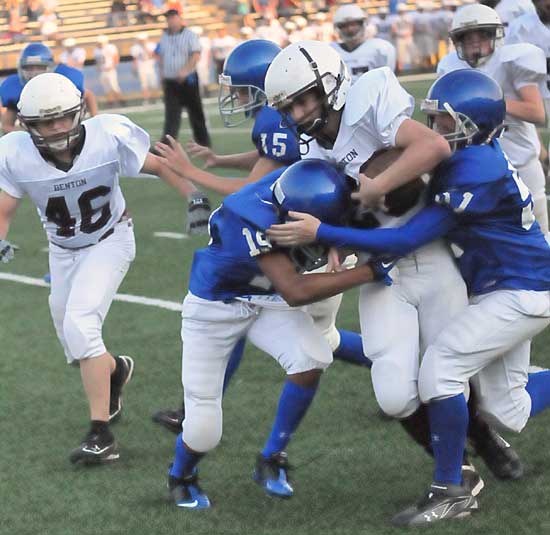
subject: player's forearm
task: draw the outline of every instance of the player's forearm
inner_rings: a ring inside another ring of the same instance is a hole
[[[317,240],[321,243],[338,248],[350,248],[354,250],[371,253],[376,255],[405,256],[422,246],[446,234],[454,225],[454,215],[450,210],[437,206],[433,206],[424,209],[403,226],[394,228],[364,230],[345,227],[336,227],[322,223],[317,230]]]
[[[171,170],[167,165],[163,163],[161,159],[153,154],[149,153],[146,158],[142,170],[142,172],[153,174],[157,176],[166,183],[180,193],[181,196],[187,199],[191,193],[197,191],[195,185],[179,175],[179,174]]]
[[[0,239],[6,239],[8,234],[11,223],[15,215],[17,208],[19,204],[19,200],[9,195],[2,191],[0,191]]]
[[[506,99],[506,112],[510,115],[518,119],[532,123],[541,125],[545,123],[545,109],[542,100],[539,102],[530,102]]]
[[[216,161],[215,166],[220,167],[235,168],[240,169],[251,170],[260,157],[257,149],[249,152],[226,155],[216,155]]]
[[[289,278],[282,284],[274,284],[275,289],[285,300],[289,305],[294,307],[306,305],[332,297],[341,293],[346,290],[374,280],[375,276],[374,272],[368,264],[359,266],[350,270],[334,273],[295,274],[295,277]]]
[[[97,101],[94,93],[87,89],[84,92],[84,99],[87,109],[89,113],[92,117],[96,116],[98,112]]]
[[[451,150],[446,140],[442,136],[437,136],[429,141],[425,140],[419,140],[406,147],[399,159],[373,180],[377,180],[381,193],[384,195],[395,189],[428,172],[435,168],[439,163],[451,155]]]

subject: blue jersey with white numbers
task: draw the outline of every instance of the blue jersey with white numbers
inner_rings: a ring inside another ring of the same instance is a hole
[[[272,184],[286,168],[283,167],[274,171],[256,183],[250,184],[226,198],[220,208],[213,213],[210,220],[210,233],[211,239],[208,247],[195,252],[191,271],[189,287],[190,292],[199,297],[209,300],[226,300],[253,295],[272,295],[274,291],[269,280],[265,277],[258,264],[257,257],[272,250],[272,246],[265,236],[265,230],[278,221],[272,202]]]
[[[255,121],[252,133],[252,140],[258,151],[261,156],[281,163],[285,165],[289,165],[301,159],[298,141],[296,135],[290,128],[281,126],[282,117],[278,111],[266,105],[259,110],[255,116]]]
[[[460,270],[472,294],[485,293],[499,289],[550,290],[550,248],[533,214],[533,202],[528,189],[518,176],[517,172],[503,152],[497,140],[489,144],[472,146],[459,150],[439,165],[434,174],[432,190],[436,204],[452,209],[456,218],[456,225],[446,234],[453,247]]]
[[[0,86],[0,99],[3,106],[13,111],[17,111],[17,105],[24,85],[21,81],[18,74],[12,74],[4,80],[4,81]],[[84,91],[84,80],[82,72],[76,69],[63,64],[58,64],[54,70],[55,73],[60,74],[72,81],[82,94]]]

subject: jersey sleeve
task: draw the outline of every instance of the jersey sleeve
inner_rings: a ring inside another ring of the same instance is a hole
[[[513,83],[515,89],[518,90],[526,86],[533,85],[537,85],[543,92],[546,80],[546,59],[542,50],[536,46],[525,43],[510,46],[508,52],[503,59],[508,67],[509,76]]]
[[[24,196],[24,192],[20,185],[13,178],[9,170],[8,155],[12,153],[14,149],[10,149],[9,144],[10,134],[0,139],[0,189],[12,197],[20,199]]]
[[[257,149],[260,156],[287,165],[295,162],[300,159],[300,154],[298,140],[293,131],[289,128],[281,126],[282,116],[275,110],[263,107],[257,115],[252,134],[252,140]]]
[[[150,138],[147,132],[124,116],[111,114],[113,115],[104,115],[102,118],[107,121],[109,130],[116,139],[120,158],[121,174],[127,176],[134,176],[138,174],[142,168],[150,147]]]
[[[194,32],[190,32],[192,37],[191,36],[190,45],[190,52],[193,53],[201,52],[202,48],[200,41],[198,37]]]
[[[394,73],[387,66],[365,73],[351,88],[344,111],[344,119],[347,125],[353,126],[363,120],[372,133],[385,146],[394,146],[396,133],[403,121],[411,117],[414,110],[414,99],[399,83]]]
[[[84,93],[84,77],[81,71],[63,64],[59,64],[56,69],[56,73],[64,76],[73,82],[82,94]]]
[[[9,110],[17,112],[17,105],[21,93],[22,87],[17,74],[14,74],[5,79],[3,83],[0,86],[0,98],[2,106],[8,108]]]
[[[387,66],[394,73],[396,69],[396,50],[394,46],[390,43],[386,41],[380,40],[383,43],[378,50],[378,58],[377,67]]]

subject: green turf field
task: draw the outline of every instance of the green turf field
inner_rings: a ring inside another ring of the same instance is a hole
[[[326,373],[314,405],[289,447],[296,496],[290,501],[269,500],[250,479],[255,457],[269,431],[284,373],[273,361],[250,346],[224,401],[225,431],[222,443],[201,465],[202,483],[216,506],[205,512],[178,510],[168,502],[165,473],[172,455],[174,436],[155,426],[149,418],[153,410],[180,403],[180,324],[179,313],[136,304],[114,302],[103,332],[112,353],[132,355],[136,361],[136,376],[125,393],[125,412],[114,430],[120,445],[121,462],[91,469],[73,468],[66,457],[87,430],[87,410],[77,368],[66,366],[48,314],[47,289],[0,280],[1,387],[0,396],[0,535],[136,535],[179,534],[316,535],[323,533],[342,535],[399,533],[388,524],[389,517],[420,496],[431,480],[431,460],[408,441],[398,424],[380,419],[366,370],[336,362]],[[119,292],[180,302],[185,294],[193,249],[206,245],[206,237],[178,240],[155,238],[153,232],[184,232],[184,203],[160,181],[124,178],[123,188],[135,225],[138,251],[136,260]],[[520,452],[528,469],[524,481],[500,484],[480,465],[487,486],[480,498],[481,511],[470,520],[437,526],[437,534],[519,534],[540,535],[550,532],[548,497],[550,490],[549,415],[541,415],[520,437],[508,437]],[[0,266],[0,272],[40,277],[47,271],[46,241],[33,208],[27,200],[21,207],[9,237],[21,248],[14,263]],[[216,150],[227,152],[250,150],[249,139],[243,130],[220,132],[220,119],[211,116]],[[338,320],[341,327],[357,330],[356,292],[347,294]],[[159,136],[163,110],[129,114],[135,121],[148,129],[155,140]],[[533,360],[540,365],[550,364],[547,332],[536,339]],[[418,98],[426,92],[426,82],[408,85]]]

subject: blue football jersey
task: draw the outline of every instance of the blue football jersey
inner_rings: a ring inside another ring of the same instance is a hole
[[[550,248],[533,214],[533,205],[531,195],[500,147],[498,140],[486,145],[475,145],[459,150],[439,165],[434,174],[432,191],[435,202],[452,210],[458,222],[448,233],[447,237],[453,248],[461,272],[471,294],[479,294],[501,289],[550,290]]]
[[[17,105],[24,85],[21,81],[18,74],[13,74],[6,78],[0,87],[0,99],[3,106],[13,111],[17,111]],[[60,74],[72,81],[82,94],[84,91],[84,80],[82,72],[76,69],[63,64],[58,64],[54,70],[55,73]]]
[[[291,129],[281,126],[282,117],[278,111],[266,105],[261,108],[255,116],[255,121],[252,133],[252,140],[258,151],[261,156],[281,163],[285,165],[289,165],[301,159],[298,141],[295,133]]]
[[[274,293],[274,289],[259,267],[257,257],[272,250],[272,246],[265,236],[265,229],[279,221],[272,202],[272,185],[285,168],[279,168],[257,182],[246,186],[239,191],[225,198],[224,203],[211,215],[209,227],[211,239],[208,247],[195,252],[190,277],[189,290],[196,296],[209,300],[226,300],[254,295],[269,295]]]

